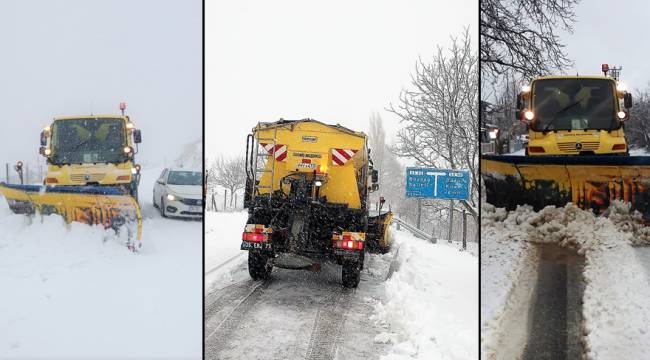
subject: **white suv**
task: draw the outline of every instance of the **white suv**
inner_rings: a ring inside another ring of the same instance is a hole
[[[201,171],[178,168],[165,168],[162,172],[155,185],[153,191],[153,205],[159,209],[163,217],[173,217],[194,218],[199,219],[203,217],[203,176]]]

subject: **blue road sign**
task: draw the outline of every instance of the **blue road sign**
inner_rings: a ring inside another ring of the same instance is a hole
[[[469,200],[469,172],[466,170],[454,170],[423,168],[406,168],[406,175],[407,180],[406,187],[406,195],[407,197],[455,200]]]

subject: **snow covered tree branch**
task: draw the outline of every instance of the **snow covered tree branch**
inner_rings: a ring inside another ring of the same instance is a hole
[[[420,165],[435,168],[466,169],[470,171],[470,190],[472,195],[469,201],[460,202],[475,218],[477,217],[478,183],[478,72],[477,53],[471,48],[471,38],[467,28],[461,38],[452,38],[452,44],[448,49],[438,48],[430,63],[419,59],[411,83],[411,88],[402,91],[397,105],[391,104],[387,110],[398,116],[404,127],[398,134],[398,142],[392,149],[395,155],[415,159]]]
[[[233,198],[232,194],[239,190],[244,189],[246,180],[245,159],[243,156],[238,156],[230,159],[226,159],[222,157],[215,160],[207,171],[208,175],[208,186],[212,189],[217,185],[222,186],[231,191],[230,205],[232,206]]]
[[[530,77],[547,74],[554,70],[559,70],[571,64],[564,51],[564,47],[557,33],[558,29],[573,32],[572,25],[575,20],[575,15],[572,9],[578,4],[579,0],[481,0],[480,5],[480,60],[485,74],[489,74],[496,79],[507,70],[513,70],[525,77]]]

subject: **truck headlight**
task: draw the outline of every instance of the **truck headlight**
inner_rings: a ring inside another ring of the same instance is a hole
[[[318,180],[316,181],[315,182],[315,186],[318,187],[322,186],[322,181]]]

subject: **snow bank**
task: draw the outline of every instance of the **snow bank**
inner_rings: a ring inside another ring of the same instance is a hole
[[[399,252],[398,268],[385,285],[386,301],[377,305],[378,320],[387,322],[390,326],[390,332],[380,334],[375,338],[375,342],[382,343],[390,342],[394,344],[391,353],[381,359],[478,359],[478,258],[467,252],[460,252],[454,247],[441,244],[432,244],[400,231],[395,236],[400,247]]]
[[[192,169],[203,169],[203,144],[201,139],[197,141],[193,142],[185,145],[181,154],[174,162],[174,166]]]
[[[485,357],[489,356],[503,331],[503,324],[499,324],[499,316],[509,308],[503,299],[517,287],[518,276],[529,266],[514,257],[532,259],[525,253],[528,246],[512,244],[522,240],[533,243],[556,243],[585,256],[586,263],[584,271],[585,287],[583,302],[584,331],[587,357],[595,359],[612,359],[616,358],[633,359],[649,358],[650,353],[646,346],[650,341],[650,308],[647,304],[650,297],[650,283],[643,266],[635,255],[635,244],[647,244],[648,232],[642,225],[640,215],[629,212],[629,207],[621,202],[613,203],[605,217],[598,217],[571,204],[563,208],[547,207],[538,212],[533,212],[530,207],[524,206],[510,213],[484,205],[482,229],[484,235],[482,255],[487,262],[482,268],[484,279],[490,274],[498,276],[498,261],[488,261],[492,257],[499,258],[501,262],[508,265],[509,278],[502,277],[482,297],[485,302],[482,306],[483,321],[482,328],[489,330],[483,334],[482,343]]]
[[[143,246],[139,254],[131,254],[112,231],[77,223],[66,225],[60,216],[35,216],[31,222],[27,216],[11,214],[4,199],[0,197],[0,282],[2,290],[0,312],[0,358],[20,357],[89,358],[202,358],[202,227],[200,222],[179,221],[161,218],[151,205],[151,188],[161,169],[144,169],[140,191],[144,217],[143,232]]]
[[[207,293],[218,283],[220,286],[224,284],[231,283],[237,280],[242,280],[243,272],[247,278],[248,274],[247,271],[232,271],[240,268],[246,264],[247,252],[240,250],[242,232],[248,216],[246,211],[239,212],[207,212],[205,220],[205,269],[206,273],[205,288]]]
[[[497,352],[505,358],[516,358],[525,344],[528,323],[522,320],[527,318],[527,306],[532,296],[536,279],[536,265],[539,258],[534,246],[524,241],[525,237],[519,230],[519,225],[530,212],[530,208],[521,208],[519,213],[510,215],[503,209],[496,209],[487,203],[482,210],[481,241],[481,317],[482,321],[481,328],[482,358],[498,358]]]

